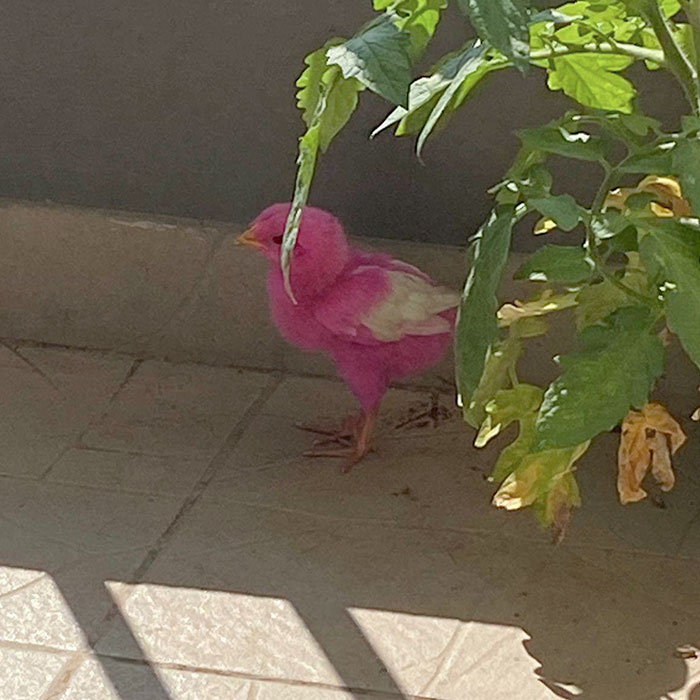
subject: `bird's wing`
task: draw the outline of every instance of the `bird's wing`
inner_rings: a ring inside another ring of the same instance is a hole
[[[433,335],[451,332],[451,322],[440,314],[456,307],[459,302],[459,295],[448,289],[434,285],[421,273],[416,274],[410,266],[398,266],[388,269],[383,265],[360,265],[343,277],[315,310],[314,314],[318,321],[333,333],[358,343],[373,344],[397,341],[408,335]]]

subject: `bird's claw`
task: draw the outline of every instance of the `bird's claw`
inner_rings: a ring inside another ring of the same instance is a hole
[[[346,461],[341,470],[343,474],[349,473],[353,468],[357,464],[370,452],[372,451],[370,447],[362,448],[359,444],[354,446],[331,449],[310,450],[303,453],[304,457],[315,458],[336,458],[345,459]]]

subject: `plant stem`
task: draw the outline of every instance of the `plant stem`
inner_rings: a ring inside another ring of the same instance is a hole
[[[600,256],[597,249],[597,242],[591,226],[591,219],[598,216],[602,213],[606,196],[609,190],[615,170],[604,160],[601,164],[605,171],[605,175],[595,195],[591,208],[591,218],[585,221],[586,235],[585,246],[597,271],[601,274],[603,278],[610,282],[628,296],[646,305],[656,306],[655,300],[640,293],[629,287],[607,270],[605,262]]]
[[[645,5],[644,12],[662,47],[667,60],[668,67],[674,74],[681,84],[695,114],[700,114],[700,85],[697,69],[685,54],[678,44],[673,34],[669,22],[663,14],[659,4],[656,0],[649,0]]]
[[[593,54],[597,53],[629,56],[638,60],[644,60],[653,62],[662,66],[666,65],[666,58],[663,51],[652,49],[630,44],[606,41],[608,42],[590,42],[578,45],[562,43],[548,48],[535,50],[530,52],[530,60],[536,61],[576,54]]]
[[[691,26],[695,51],[695,64],[696,71],[700,72],[700,70],[697,64],[700,53],[700,0],[681,0],[682,7]]]

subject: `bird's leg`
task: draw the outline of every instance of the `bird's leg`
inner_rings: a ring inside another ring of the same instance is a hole
[[[374,408],[368,412],[363,412],[359,420],[352,444],[347,447],[332,449],[324,449],[312,450],[304,453],[304,456],[311,457],[319,457],[344,458],[348,460],[343,469],[343,473],[347,473],[371,451],[371,440],[378,412],[378,408]]]

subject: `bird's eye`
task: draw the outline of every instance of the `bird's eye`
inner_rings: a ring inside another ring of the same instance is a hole
[[[277,245],[281,245],[283,240],[283,235],[279,235],[272,238],[273,243]]]

